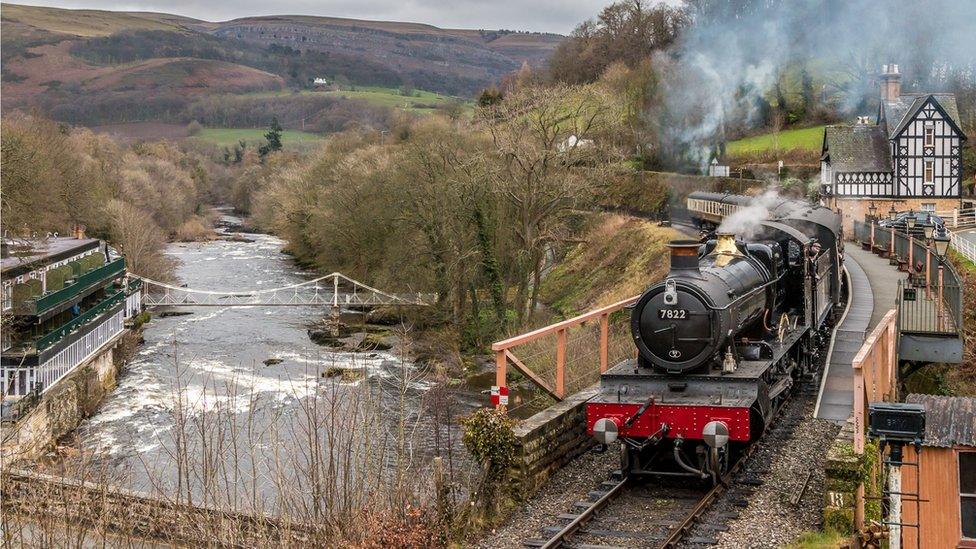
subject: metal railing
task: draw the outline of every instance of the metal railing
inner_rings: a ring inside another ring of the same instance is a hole
[[[496,354],[496,387],[507,388],[507,372],[509,364],[553,398],[560,401],[570,394],[595,382],[599,374],[605,372],[612,361],[635,356],[628,330],[618,330],[611,334],[610,316],[635,303],[639,295],[533,331],[494,343],[491,348]],[[514,351],[517,347],[521,356],[517,356]],[[590,325],[590,321],[597,321],[598,325]],[[504,406],[504,400],[498,405]]]
[[[124,300],[126,296],[124,290],[120,290],[80,315],[74,318],[57,329],[39,338],[35,342],[35,346],[38,351],[44,350],[72,332],[72,331],[96,318],[101,314]]]
[[[73,283],[59,290],[47,293],[30,299],[23,302],[23,313],[37,315],[43,313],[57,305],[75,297],[83,291],[102,281],[121,273],[125,270],[125,263],[124,258],[119,258],[78,276]]]
[[[889,228],[882,228],[873,223],[854,221],[855,239],[866,244],[874,251],[888,258],[907,273],[907,280],[900,283],[898,301],[900,330],[908,332],[956,335],[961,334],[962,318],[963,288],[958,274],[949,262],[938,257],[934,250],[923,241]]]

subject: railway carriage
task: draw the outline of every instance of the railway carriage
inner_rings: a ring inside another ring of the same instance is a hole
[[[820,352],[832,326],[834,307],[841,302],[842,237],[840,216],[828,209],[793,200],[781,200],[767,208],[769,219],[757,221],[748,239],[720,231],[702,242],[690,240],[671,242],[671,268],[666,278],[645,291],[632,308],[630,326],[638,357],[617,364],[601,376],[599,394],[587,403],[587,429],[600,443],[620,442],[622,473],[629,475],[676,475],[716,480],[728,466],[732,456],[758,438],[800,378],[815,376]],[[752,197],[694,192],[688,199],[689,211],[696,223],[708,229],[735,212],[750,205]]]

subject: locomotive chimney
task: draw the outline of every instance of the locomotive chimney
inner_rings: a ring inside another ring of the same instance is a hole
[[[713,253],[717,254],[734,255],[738,256],[742,254],[736,245],[734,233],[717,233],[716,235],[717,241]]]
[[[670,268],[672,272],[677,271],[698,271],[699,267],[698,254],[700,243],[694,240],[673,240],[668,245],[670,249]]]

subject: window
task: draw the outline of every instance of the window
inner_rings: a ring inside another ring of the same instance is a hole
[[[960,512],[962,536],[969,539],[976,539],[976,452],[961,452],[958,454],[959,472]]]
[[[924,166],[924,178],[923,182],[926,184],[932,184],[934,181],[934,162],[930,160],[926,160]]]
[[[935,212],[936,210],[936,204],[934,203],[921,203],[920,207],[920,211],[925,212]]]
[[[924,128],[924,147],[934,147],[934,127],[928,126]]]

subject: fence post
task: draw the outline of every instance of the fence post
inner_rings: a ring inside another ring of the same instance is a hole
[[[609,315],[605,313],[600,318],[600,370],[601,374],[607,371],[608,367],[608,331],[609,327],[608,318]]]
[[[890,228],[890,247],[889,258],[895,258],[895,232],[894,228]]]
[[[854,417],[854,450],[856,454],[861,455],[864,453],[864,429],[865,387],[861,363],[854,365],[854,401],[853,405]]]
[[[507,386],[507,374],[506,376],[507,362],[506,351],[504,349],[496,351],[496,376],[495,385],[499,387],[499,388]],[[500,403],[495,408],[504,411],[505,406]]]
[[[874,221],[872,221],[870,227],[870,249],[872,253],[874,252],[875,244],[875,228],[876,226]]]
[[[953,213],[953,228],[957,228],[958,226],[958,215],[959,211],[958,208],[954,208]]]
[[[931,271],[930,267],[931,255],[931,248],[926,244],[926,262],[925,266],[926,286],[926,298],[929,299],[931,298],[930,288],[931,278]]]
[[[566,342],[566,329],[559,329],[557,333],[556,366],[555,392],[559,398],[565,398],[565,364]]]

